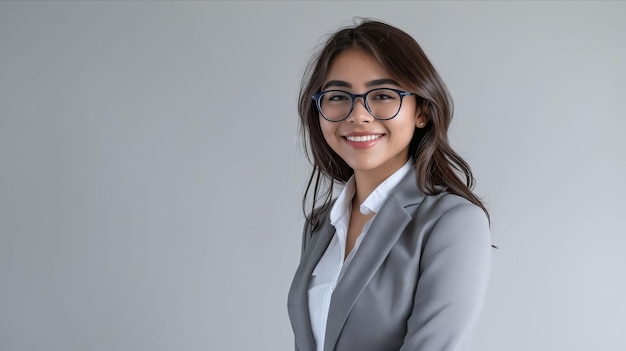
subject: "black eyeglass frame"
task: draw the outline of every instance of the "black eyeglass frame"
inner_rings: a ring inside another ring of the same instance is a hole
[[[393,88],[376,88],[368,91],[362,94],[355,94],[342,90],[337,89],[322,91],[315,94],[312,97],[316,104],[318,111],[323,118],[328,121],[333,122],[340,122],[345,120],[352,112],[354,108],[356,99],[358,97],[362,97],[364,105],[369,114],[376,120],[389,120],[395,118],[400,111],[402,107],[403,98],[406,96],[419,96],[416,94],[411,92]],[[400,104],[397,112],[393,116],[386,118],[381,118],[374,116],[371,110],[367,101],[367,95],[373,92],[381,90],[390,90],[396,92],[400,97]],[[331,92],[339,92],[347,94],[351,97],[351,107],[346,116],[341,119],[335,120],[327,118],[323,113],[321,107],[321,97],[325,94]]]

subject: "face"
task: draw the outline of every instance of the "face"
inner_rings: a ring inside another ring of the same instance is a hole
[[[350,114],[345,120],[338,122],[329,122],[320,115],[319,120],[324,137],[329,146],[354,170],[356,176],[368,174],[387,177],[405,164],[409,157],[408,152],[410,142],[413,136],[415,127],[425,122],[418,114],[415,96],[405,96],[402,101],[402,107],[396,116],[389,120],[377,120],[367,111],[361,98],[356,99],[354,108]],[[333,61],[322,86],[322,91],[334,89],[344,90],[356,94],[361,94],[376,88],[392,88],[404,90],[371,55],[359,49],[350,49],[339,54]]]

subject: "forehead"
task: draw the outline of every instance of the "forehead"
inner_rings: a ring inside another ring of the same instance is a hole
[[[324,80],[324,84],[331,80],[344,81],[356,86],[363,85],[368,82],[374,80],[387,78],[391,78],[388,73],[375,58],[374,56],[359,48],[354,48],[343,51],[334,58],[329,67],[326,76]]]

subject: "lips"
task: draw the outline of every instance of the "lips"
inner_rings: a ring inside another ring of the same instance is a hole
[[[379,134],[368,132],[362,133],[352,133],[348,135],[344,135],[343,137],[347,144],[356,149],[366,149],[373,146],[381,140],[384,134]]]
[[[363,142],[375,140],[383,136],[379,134],[374,134],[376,135],[352,135],[346,136],[346,139],[353,142]]]

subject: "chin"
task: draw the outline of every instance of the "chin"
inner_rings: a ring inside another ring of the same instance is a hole
[[[357,160],[359,161],[354,161],[350,163],[348,163],[351,168],[355,171],[370,171],[378,169],[383,164],[374,160]]]

